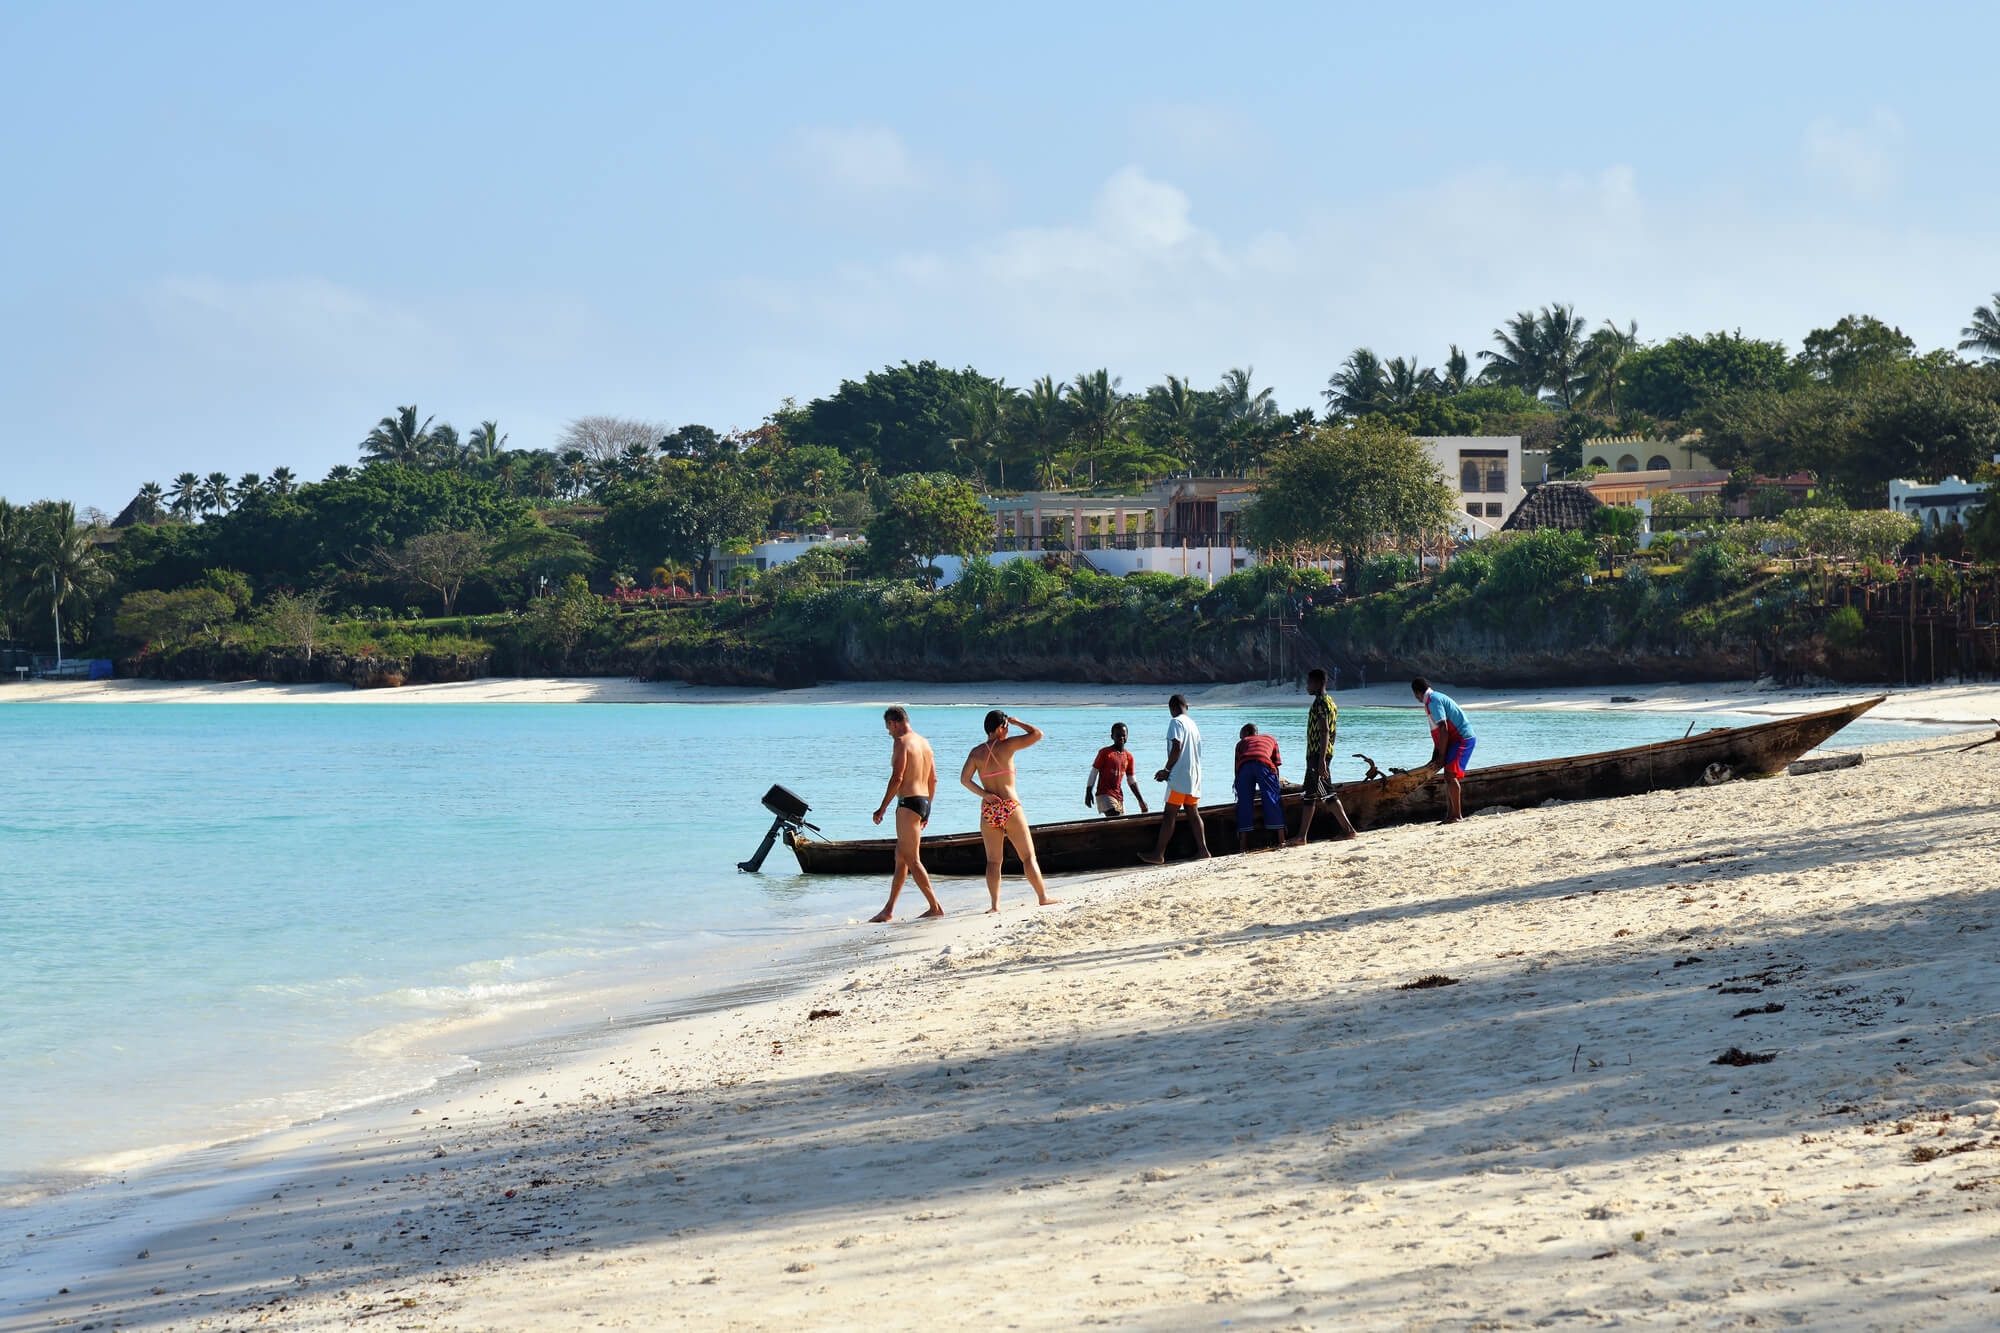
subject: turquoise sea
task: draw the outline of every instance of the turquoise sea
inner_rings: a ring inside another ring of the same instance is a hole
[[[775,780],[806,796],[828,837],[870,836],[890,749],[876,706],[823,704],[521,705],[0,704],[0,1203],[22,1204],[62,1187],[163,1156],[420,1088],[476,1057],[482,1044],[605,1022],[607,1006],[639,1006],[788,966],[809,951],[880,934],[860,922],[881,904],[880,883],[802,878],[782,845],[757,877],[736,871],[768,824],[757,798]],[[1050,733],[1021,763],[1020,785],[1034,819],[1079,817],[1087,765],[1114,720],[1129,722],[1142,774],[1163,759],[1164,708],[1059,707],[1018,711]],[[1490,712],[1477,715],[1480,765],[1678,737],[1687,719],[1632,712]],[[945,769],[934,833],[972,829],[977,802],[951,781],[992,700],[969,691],[964,706],[913,709]],[[1360,776],[1354,750],[1403,766],[1427,757],[1428,737],[1412,709],[1342,708],[1338,776]],[[1237,727],[1252,720],[1279,738],[1292,776],[1304,748],[1301,707],[1201,708],[1212,798],[1221,794]],[[1851,746],[1922,733],[1923,728],[1861,723],[1835,740]],[[949,881],[941,893],[954,911],[984,907],[978,881]]]

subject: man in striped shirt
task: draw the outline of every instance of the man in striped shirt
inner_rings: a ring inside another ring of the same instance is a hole
[[[1239,852],[1247,854],[1258,802],[1262,803],[1266,830],[1276,830],[1280,849],[1287,845],[1278,774],[1281,759],[1275,738],[1260,734],[1255,724],[1245,723],[1235,753],[1235,788],[1237,796],[1237,829],[1239,837]]]

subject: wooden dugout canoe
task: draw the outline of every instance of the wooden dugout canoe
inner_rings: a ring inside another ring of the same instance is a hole
[[[1825,711],[1737,728],[1719,728],[1669,741],[1594,754],[1524,762],[1470,770],[1463,782],[1463,809],[1469,813],[1492,806],[1531,807],[1549,800],[1599,799],[1700,784],[1708,774],[1744,777],[1773,775],[1887,698],[1879,696]],[[1033,826],[1037,857],[1046,873],[1070,873],[1130,867],[1154,847],[1160,812],[1108,819],[1096,817]],[[1444,811],[1444,788],[1433,770],[1418,771],[1337,785],[1338,796],[1357,830],[1440,819]],[[824,840],[799,832],[785,835],[804,873],[890,876],[894,862],[894,839]],[[977,831],[923,839],[921,858],[933,875],[982,875],[985,864],[984,844]],[[1199,807],[1212,854],[1236,853],[1235,803],[1233,799]],[[1169,862],[1194,855],[1193,833],[1177,828],[1167,853]],[[1283,800],[1288,833],[1298,828],[1299,794],[1289,787]],[[1328,816],[1315,818],[1315,836],[1328,837],[1335,826]],[[1009,874],[1019,873],[1019,861],[1009,843],[1004,864]],[[1260,845],[1270,840],[1261,831],[1254,836]]]

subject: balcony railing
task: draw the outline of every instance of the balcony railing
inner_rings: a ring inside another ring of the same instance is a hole
[[[1188,547],[1192,549],[1207,547],[1229,547],[1237,541],[1235,535],[1226,531],[1187,531],[1170,529],[1165,531],[1119,534],[1086,534],[1074,541],[1062,536],[1007,535],[994,538],[992,549],[998,552],[1014,551],[1129,550]]]

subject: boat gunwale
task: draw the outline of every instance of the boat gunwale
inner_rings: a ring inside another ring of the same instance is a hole
[[[1463,781],[1481,780],[1529,769],[1545,771],[1556,766],[1565,768],[1616,760],[1669,747],[1693,747],[1700,742],[1742,736],[1796,724],[1826,720],[1841,714],[1847,715],[1835,732],[1889,698],[1885,694],[1815,712],[1734,727],[1719,727],[1683,737],[1579,755],[1557,756],[1476,769]],[[796,843],[861,852],[894,849],[897,839],[884,837],[856,839],[800,838]],[[1099,816],[1030,825],[1036,834],[1101,827],[1116,821]],[[1419,769],[1336,784],[1336,792],[1387,784],[1399,777],[1422,777],[1424,784],[1435,779]],[[933,847],[983,841],[983,835],[976,829],[924,839],[923,846]],[[1233,799],[1196,807],[1205,814],[1233,809]],[[1155,819],[1165,812],[1162,808],[1117,819]],[[1287,784],[1287,798],[1298,792],[1297,784]]]

